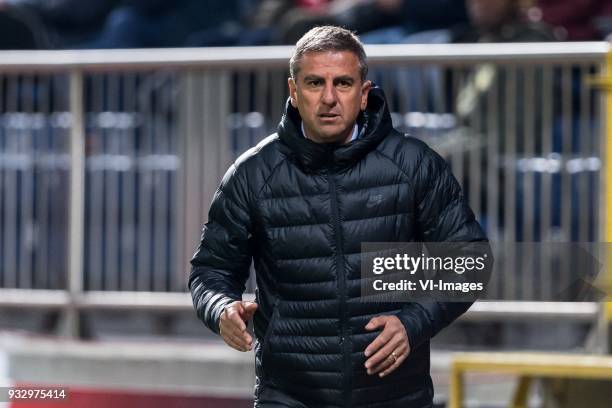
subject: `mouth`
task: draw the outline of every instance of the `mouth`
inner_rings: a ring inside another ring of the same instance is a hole
[[[318,115],[321,120],[333,120],[340,117],[340,115],[339,114],[331,113],[323,113]]]

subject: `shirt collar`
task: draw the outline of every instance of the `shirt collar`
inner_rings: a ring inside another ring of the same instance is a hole
[[[357,123],[354,126],[353,131],[351,137],[351,141],[357,140],[359,131]],[[303,121],[301,123],[301,131],[303,136],[306,137],[305,132]]]

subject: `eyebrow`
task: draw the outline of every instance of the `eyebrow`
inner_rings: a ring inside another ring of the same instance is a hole
[[[347,81],[354,82],[355,80],[352,76],[348,75],[341,75],[343,76],[334,77],[332,82],[336,83],[340,81]],[[312,80],[325,80],[325,78],[315,75],[308,75],[303,78],[304,82]]]
[[[316,75],[308,75],[303,78],[303,80],[304,82],[312,80],[324,80],[324,78]]]
[[[348,75],[344,75],[342,76],[336,77],[334,78],[334,82],[347,81],[352,83],[356,80],[352,77]]]

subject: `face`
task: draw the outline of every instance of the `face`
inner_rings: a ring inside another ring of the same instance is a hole
[[[467,7],[471,22],[476,26],[488,28],[498,26],[514,16],[516,5],[516,0],[468,0]]]
[[[354,53],[346,51],[332,52],[313,52],[304,54],[295,79],[289,77],[288,81],[292,107],[297,108],[302,118],[306,137],[317,143],[349,142],[359,112],[366,109],[371,82],[361,80],[358,57]]]

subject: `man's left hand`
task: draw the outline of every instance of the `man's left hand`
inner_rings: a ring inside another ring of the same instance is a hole
[[[387,315],[372,318],[365,327],[366,330],[372,330],[383,327],[382,332],[368,346],[365,351],[366,360],[365,366],[369,375],[379,373],[380,377],[386,376],[397,368],[406,359],[410,352],[409,340],[403,324],[396,316]]]

